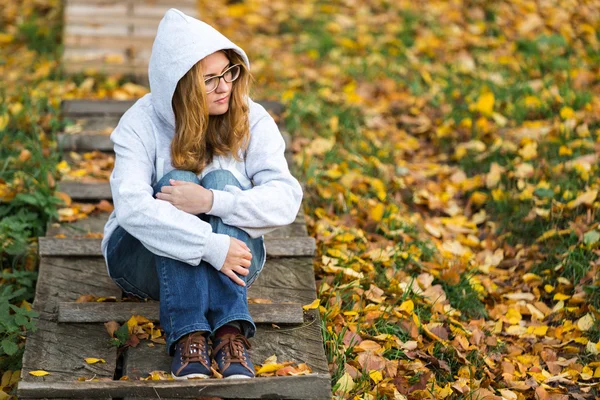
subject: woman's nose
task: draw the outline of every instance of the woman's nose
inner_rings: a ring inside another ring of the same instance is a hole
[[[219,80],[219,83],[217,88],[216,91],[220,93],[227,92],[229,89],[229,85],[222,76]]]

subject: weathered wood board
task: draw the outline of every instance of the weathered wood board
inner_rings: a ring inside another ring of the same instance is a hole
[[[27,382],[22,386],[20,394],[22,398],[39,398],[43,397],[56,398],[79,398],[84,397],[154,399],[185,398],[204,398],[253,399],[269,398],[288,399],[308,398],[313,399],[329,399],[331,394],[323,390],[329,383],[330,375],[322,374],[312,374],[312,375],[229,380],[215,379],[179,381],[125,381],[103,382],[59,382],[43,384]]]
[[[141,315],[154,322],[159,322],[159,301],[149,301],[147,302],[87,302],[83,303],[69,302],[60,302],[58,308],[58,322],[65,323],[87,323],[115,321],[121,323],[127,322],[134,315]],[[270,304],[248,304],[250,314],[255,323],[294,324],[303,323],[304,319],[302,305],[295,303],[274,303]]]
[[[83,237],[91,233],[103,233],[105,224],[109,217],[109,213],[103,213],[91,215],[87,218],[82,219],[71,223],[60,223],[56,222],[48,224],[48,228],[46,233],[46,237],[53,237],[57,235],[64,235],[67,237]],[[279,238],[303,236],[307,236],[307,232],[303,209],[301,207],[294,223],[277,229],[265,235],[265,238]]]
[[[113,116],[119,117],[127,111],[138,99],[128,100],[96,99],[78,99],[76,100],[63,100],[61,103],[61,110],[65,118],[87,118],[100,116],[105,117]],[[273,116],[276,121],[280,121],[284,108],[280,102],[261,100],[263,101],[255,101],[260,104]]]
[[[101,243],[102,239],[88,238],[72,238],[66,239],[42,237],[38,239],[39,247],[39,254],[43,256],[102,256],[101,247]],[[265,238],[265,244],[267,251],[267,257],[302,256],[306,256],[313,255],[316,247],[314,237],[299,237]]]
[[[41,319],[36,319],[37,332],[27,335],[26,349],[23,359],[22,380],[32,382],[44,382],[73,381],[80,377],[114,378],[117,361],[117,348],[109,343],[110,338],[102,324],[64,324],[39,318]],[[38,377],[29,374],[29,371],[42,370],[49,372],[48,376]],[[104,363],[89,364],[84,360],[89,357],[105,359]]]
[[[33,305],[33,309],[40,313],[40,317],[51,320],[56,320],[59,302],[74,301],[81,295],[91,294],[104,297],[121,297],[121,290],[111,279],[107,274],[105,262],[102,257],[74,257],[70,258],[58,257],[41,257],[38,279]]]

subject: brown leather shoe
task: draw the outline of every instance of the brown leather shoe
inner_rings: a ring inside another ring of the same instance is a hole
[[[206,338],[202,332],[193,332],[179,339],[177,344],[171,367],[171,373],[174,379],[179,380],[194,378],[201,378],[203,379],[212,377],[211,363],[209,355],[208,346]]]
[[[219,367],[220,371],[224,378],[239,378],[246,379],[255,377],[254,367],[246,350],[251,347],[246,337],[240,334],[226,334],[213,340],[213,347],[212,354]]]

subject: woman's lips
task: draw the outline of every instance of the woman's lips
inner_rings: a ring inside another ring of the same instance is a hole
[[[216,101],[218,103],[224,103],[229,97],[229,95],[221,99]]]

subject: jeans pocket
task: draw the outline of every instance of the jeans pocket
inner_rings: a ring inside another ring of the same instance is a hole
[[[264,267],[264,265],[259,269],[258,269],[252,274],[245,277],[246,286],[247,288],[251,286],[253,283],[258,277],[262,271]]]
[[[130,283],[129,281],[122,277],[116,277],[118,278],[113,278],[113,281],[124,291],[128,294],[131,294],[142,299],[151,298],[150,296]]]
[[[245,281],[248,288],[257,278],[262,271],[266,263],[266,251],[264,241],[264,236],[259,237],[261,238],[256,239],[252,239],[249,245],[253,250],[253,255],[256,256],[260,255],[260,261],[257,261],[258,257],[253,257],[252,263],[257,266],[254,268],[250,267],[251,273],[246,277]]]

